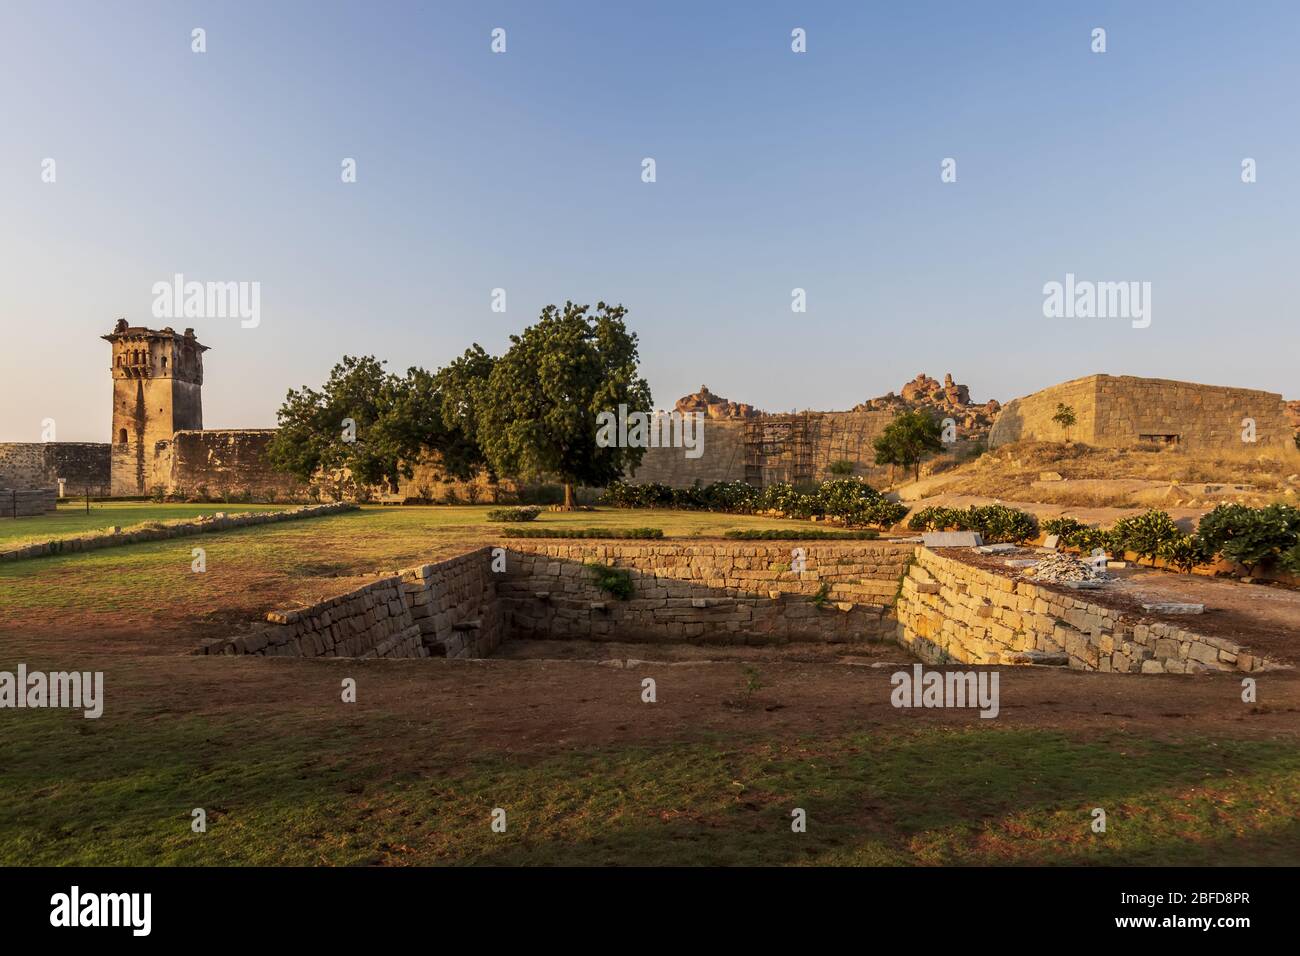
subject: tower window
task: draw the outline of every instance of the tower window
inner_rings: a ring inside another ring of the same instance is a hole
[[[119,430],[118,440],[119,438],[119,444],[127,445],[128,439],[127,429],[123,428]]]
[[[167,369],[168,361],[166,357],[161,357],[161,366],[163,370]]]

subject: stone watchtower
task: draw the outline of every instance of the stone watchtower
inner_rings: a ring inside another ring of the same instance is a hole
[[[168,451],[175,431],[186,429],[202,429],[202,353],[208,349],[197,341],[193,329],[186,329],[182,336],[169,327],[159,331],[129,326],[125,319],[118,320],[112,333],[101,337],[112,344],[113,408],[111,466],[111,495],[148,495],[156,485],[168,484],[170,454],[159,455]]]

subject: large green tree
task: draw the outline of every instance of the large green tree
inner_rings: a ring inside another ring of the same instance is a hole
[[[644,448],[602,447],[597,442],[597,415],[626,406],[628,412],[652,410],[649,385],[638,373],[637,337],[624,325],[625,307],[599,302],[593,314],[588,306],[566,302],[562,309],[548,304],[537,323],[511,338],[512,346],[495,364],[483,390],[476,393],[477,439],[496,473],[527,479],[558,478],[564,485],[564,508],[574,508],[574,485],[604,485],[620,477],[626,469],[640,463]]]
[[[411,477],[412,467],[426,449],[438,452],[445,472],[466,480],[487,463],[474,437],[473,391],[466,383],[490,375],[493,359],[476,346],[436,374],[414,366],[401,377],[385,370],[383,362],[371,356],[343,358],[320,391],[311,388],[291,389],[277,415],[280,427],[268,450],[273,465],[310,483],[319,473],[338,474],[345,468],[358,485],[395,484],[400,477]]]
[[[919,479],[919,465],[924,455],[942,450],[942,431],[939,423],[923,410],[918,409],[898,415],[874,441],[875,463],[879,465],[894,465],[913,470],[914,480]]]
[[[439,449],[446,470],[463,481],[483,469],[493,471],[478,438],[478,425],[481,407],[487,392],[487,384],[497,360],[476,343],[458,358],[440,370],[435,377],[441,421],[445,429]]]
[[[399,379],[383,368],[384,363],[371,356],[360,357],[346,356],[335,366],[320,391],[311,388],[291,389],[277,414],[279,428],[267,451],[274,466],[310,483],[319,472],[331,474],[347,468],[357,482],[372,483],[396,474],[396,452],[385,447],[374,426],[392,407]]]

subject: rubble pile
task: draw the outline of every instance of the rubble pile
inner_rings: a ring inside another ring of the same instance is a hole
[[[1109,580],[1109,575],[1095,569],[1090,565],[1068,554],[1056,553],[1045,558],[1026,570],[1024,574],[1038,581],[1053,583],[1100,581]]]

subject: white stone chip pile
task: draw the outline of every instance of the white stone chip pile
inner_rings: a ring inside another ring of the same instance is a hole
[[[1045,558],[1026,570],[1024,575],[1039,581],[1061,583],[1075,581],[1102,581],[1110,579],[1106,573],[1097,571],[1090,565],[1068,554],[1056,553]]]

